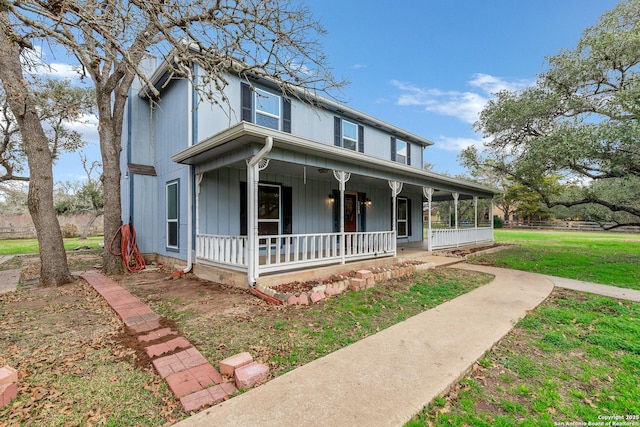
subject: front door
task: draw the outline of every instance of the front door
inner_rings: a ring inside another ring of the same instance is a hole
[[[357,195],[353,194],[345,194],[344,197],[345,202],[344,215],[344,232],[357,232],[357,217],[358,213],[357,204]]]

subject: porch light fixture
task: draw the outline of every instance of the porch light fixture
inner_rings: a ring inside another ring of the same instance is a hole
[[[370,198],[366,198],[365,203],[366,206],[369,207],[372,205],[372,202]]]
[[[329,202],[334,202],[334,196],[333,194],[329,194],[328,196]]]

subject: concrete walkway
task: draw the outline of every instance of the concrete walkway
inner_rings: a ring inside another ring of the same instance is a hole
[[[15,291],[19,282],[20,278],[21,270],[19,269],[0,271],[0,294]],[[12,255],[7,255],[3,256],[0,256],[0,265],[10,260],[15,256]]]
[[[475,361],[511,330],[516,321],[543,301],[552,291],[553,283],[541,276],[520,271],[464,265],[458,265],[462,269],[488,271],[496,276],[492,282],[475,290],[272,380],[261,386],[201,412],[177,424],[182,427],[193,426],[350,426],[357,425],[380,426],[397,426],[405,423],[426,404],[465,374]]]
[[[557,287],[569,289],[582,292],[596,294],[613,298],[637,302],[640,302],[640,291],[612,286],[593,283],[576,280],[544,275],[544,277],[552,282]]]

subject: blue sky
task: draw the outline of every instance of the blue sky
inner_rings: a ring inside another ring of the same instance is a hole
[[[619,2],[610,0],[543,0],[527,1],[509,0],[463,1],[406,0],[365,2],[352,0],[306,0],[316,20],[320,20],[328,33],[321,41],[335,75],[351,81],[338,97],[350,106],[433,141],[435,145],[425,150],[425,161],[435,164],[434,171],[456,174],[465,172],[456,159],[460,149],[472,144],[482,144],[481,135],[474,132],[472,125],[478,113],[495,92],[501,89],[518,89],[532,83],[545,66],[545,57],[575,46],[584,29],[595,24],[604,12],[613,8]],[[83,175],[78,153],[63,155],[55,168],[55,180],[79,180]],[[96,142],[87,151],[88,157],[100,157]],[[97,132],[84,126],[88,139],[97,141]]]

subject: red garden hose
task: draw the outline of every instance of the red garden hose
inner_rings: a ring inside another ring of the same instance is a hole
[[[111,241],[109,248],[111,255],[120,256],[126,269],[131,272],[138,272],[144,269],[146,265],[137,245],[135,229],[132,224],[123,224],[115,233]],[[112,246],[119,232],[121,235],[120,253],[113,252]]]

